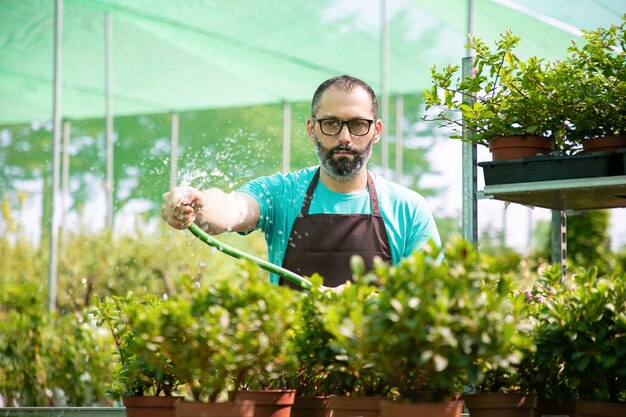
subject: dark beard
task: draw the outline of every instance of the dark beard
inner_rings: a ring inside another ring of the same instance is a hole
[[[356,177],[365,165],[370,156],[373,143],[373,139],[369,142],[365,148],[361,150],[356,149],[347,145],[341,145],[331,148],[325,148],[321,143],[317,137],[315,137],[315,145],[317,154],[321,165],[327,172],[330,177],[339,182],[346,182]],[[347,151],[352,152],[352,157],[344,156],[337,158],[333,158],[334,153],[338,151]]]

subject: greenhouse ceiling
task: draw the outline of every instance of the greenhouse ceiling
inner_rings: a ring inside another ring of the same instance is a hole
[[[365,79],[381,92],[381,62],[385,62],[388,94],[408,94],[420,91],[427,86],[430,65],[460,62],[468,26],[468,0],[267,0],[262,1],[242,0],[65,0],[63,4],[62,81],[61,105],[63,118],[74,119],[103,117],[105,110],[105,21],[110,20],[110,54],[112,109],[116,116],[308,100],[319,83],[330,76],[346,73]],[[26,123],[36,119],[52,119],[53,102],[54,32],[55,2],[51,0],[2,0],[0,4],[0,125]],[[523,38],[519,52],[522,56],[536,55],[551,59],[560,58],[578,31],[616,23],[626,11],[626,0],[474,0],[474,32],[489,43],[508,28]],[[385,5],[385,25],[381,25],[383,1]],[[381,36],[381,27],[385,28],[386,38]],[[380,48],[385,38],[386,48]]]

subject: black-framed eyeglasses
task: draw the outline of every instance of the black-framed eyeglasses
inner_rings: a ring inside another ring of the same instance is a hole
[[[312,117],[313,121],[318,123],[323,134],[331,136],[338,135],[346,124],[350,133],[355,136],[363,136],[368,134],[374,120],[368,119],[353,119],[345,121],[334,118],[319,119]]]

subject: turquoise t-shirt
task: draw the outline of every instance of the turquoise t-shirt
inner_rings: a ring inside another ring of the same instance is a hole
[[[255,229],[261,229],[265,235],[268,248],[269,262],[282,266],[285,253],[292,226],[301,209],[306,191],[318,167],[307,168],[284,174],[278,173],[270,176],[257,178],[245,184],[237,191],[249,194],[256,199],[260,207],[260,219]],[[392,261],[395,266],[402,257],[408,256],[411,252],[431,239],[440,245],[440,237],[430,210],[424,198],[416,192],[389,181],[375,174],[371,174],[379,201],[380,212],[385,224],[391,250]],[[333,192],[318,181],[309,210],[310,214],[326,213],[347,214],[371,214],[371,205],[367,188],[355,193],[346,194]],[[278,283],[278,276],[271,274],[271,283]]]

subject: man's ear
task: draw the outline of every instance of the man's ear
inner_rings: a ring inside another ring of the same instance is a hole
[[[374,127],[375,127],[374,142],[375,143],[377,143],[380,139],[382,135],[383,129],[383,124],[381,119],[376,119]]]
[[[308,136],[311,141],[314,141],[315,137],[315,123],[312,118],[310,118],[307,120],[307,124],[306,128]]]

